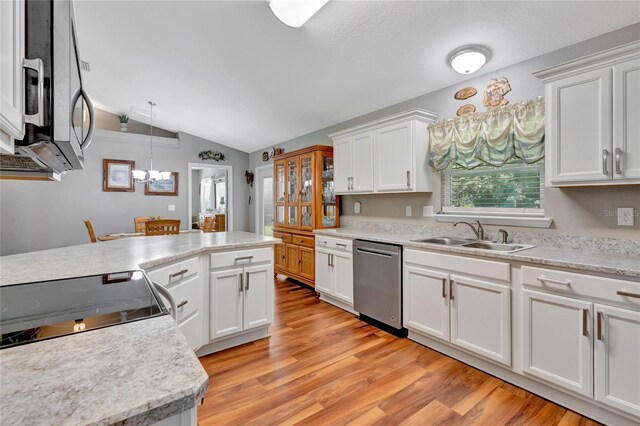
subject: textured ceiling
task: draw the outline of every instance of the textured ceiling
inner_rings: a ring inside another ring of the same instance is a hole
[[[492,50],[494,56],[480,72],[495,70],[637,22],[639,18],[639,2],[581,1],[462,2],[452,1],[331,1],[300,29],[286,27],[274,17],[265,1],[84,1],[76,3],[81,58],[91,63],[91,72],[83,76],[89,93],[99,107],[112,112],[129,112],[131,106],[145,110],[149,99],[157,101],[155,124],[170,131],[183,131],[249,152],[466,80],[447,66],[446,57],[451,50],[464,44],[484,44]]]

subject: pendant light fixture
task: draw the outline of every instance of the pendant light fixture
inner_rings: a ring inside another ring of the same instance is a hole
[[[484,46],[478,45],[467,45],[456,49],[448,55],[447,61],[452,68],[457,72],[461,74],[470,74],[477,71],[479,69],[490,59],[490,50]]]
[[[167,180],[171,178],[171,172],[167,171],[159,171],[153,169],[153,107],[156,106],[156,103],[152,101],[147,101],[150,106],[150,165],[149,170],[133,170],[132,172],[135,183],[139,183],[154,182],[160,180]]]

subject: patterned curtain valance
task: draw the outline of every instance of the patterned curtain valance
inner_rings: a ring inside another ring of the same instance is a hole
[[[438,122],[429,126],[430,164],[434,169],[441,171],[454,164],[470,170],[482,164],[501,166],[512,157],[517,156],[528,164],[536,162],[544,157],[544,98],[540,97],[527,101],[497,108],[481,113],[477,113]]]

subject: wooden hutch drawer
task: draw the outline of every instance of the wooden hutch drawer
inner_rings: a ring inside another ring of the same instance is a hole
[[[293,235],[292,239],[292,243],[308,247],[313,247],[315,246],[315,242],[313,237],[308,237],[297,235]]]
[[[292,235],[290,234],[274,231],[273,233],[273,237],[276,238],[280,239],[284,242],[291,243],[292,241]]]

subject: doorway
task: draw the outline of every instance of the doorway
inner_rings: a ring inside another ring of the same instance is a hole
[[[232,198],[232,166],[197,163],[188,163],[188,208],[190,224],[190,229],[201,229],[206,217],[213,217],[213,232],[219,232],[233,230],[232,213],[233,209]]]
[[[256,167],[255,172],[256,204],[256,210],[255,215],[256,219],[255,224],[256,233],[268,236],[273,236],[274,216],[274,203],[273,170],[273,165],[266,165],[264,166]]]

